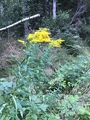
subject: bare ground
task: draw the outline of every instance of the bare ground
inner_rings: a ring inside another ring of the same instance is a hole
[[[21,57],[21,53],[19,48],[18,45],[17,41],[15,40],[11,41],[13,40],[2,42],[0,50],[0,77],[4,77],[8,75],[8,70],[11,66],[12,64],[16,64],[16,59],[19,59]]]

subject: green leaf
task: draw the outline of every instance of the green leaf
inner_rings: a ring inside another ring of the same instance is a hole
[[[79,98],[78,95],[72,96],[73,95],[69,95],[68,98],[69,102],[72,103],[77,102]]]
[[[12,87],[13,83],[14,82],[0,82],[1,86],[0,84],[0,90],[4,90],[4,88],[11,87]]]
[[[23,117],[23,109],[20,103],[19,99],[16,98],[16,96],[11,95],[13,99],[15,105],[16,111],[16,113],[18,109],[19,110],[22,117]]]
[[[29,51],[26,51],[26,55],[29,56],[31,55]]]
[[[17,101],[17,107],[19,110],[22,117],[23,117],[23,109],[21,105],[19,100],[17,98],[16,103]]]
[[[77,39],[78,38],[80,37],[78,36],[73,36],[73,38]]]
[[[86,114],[90,116],[90,110],[89,112],[86,108],[82,107],[80,108],[79,109],[79,113],[82,115]]]
[[[16,114],[15,120],[20,120]]]
[[[36,114],[28,113],[26,117],[26,120],[37,120],[37,115]]]
[[[33,114],[32,114],[31,118],[32,116],[32,120],[37,120],[37,115]]]
[[[0,78],[0,82],[3,81],[1,82],[6,81],[8,80],[5,78]]]
[[[56,78],[51,80],[49,83],[50,85],[54,85],[55,83],[60,82],[64,80],[64,76],[61,74],[60,73],[59,77]]]
[[[0,106],[4,103],[4,99],[1,95],[0,98]]]
[[[16,96],[11,95],[13,99],[15,105],[16,111],[17,113],[17,107]]]
[[[3,107],[0,107],[0,114],[1,114],[3,110],[7,104],[8,103],[6,103],[1,106]]]
[[[42,104],[38,107],[45,112],[48,106],[49,105],[43,104]]]
[[[50,115],[48,120],[60,120],[56,118],[54,114],[52,114]]]
[[[1,120],[11,120],[12,117],[10,116],[11,117],[7,116],[7,113],[3,115],[0,119]]]
[[[25,65],[23,65],[24,70],[27,71],[27,64]]]

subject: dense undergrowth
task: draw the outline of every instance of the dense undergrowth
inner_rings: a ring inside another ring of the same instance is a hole
[[[17,64],[12,68],[10,72],[9,77],[0,78],[0,120],[89,120],[90,118],[90,82],[89,84],[90,78],[90,58],[89,51],[88,49],[83,47],[82,50],[79,46],[79,50],[80,52],[76,55],[70,55],[68,52],[67,48],[59,47],[60,46],[61,46],[62,41],[61,39],[57,40],[52,40],[47,31],[47,29],[40,29],[40,30],[36,32],[33,34],[29,34],[28,39],[29,40],[19,40],[19,42],[23,43],[24,49],[20,49],[25,53],[20,53],[24,54],[22,60],[17,60],[18,64]],[[48,42],[47,40],[48,37]]]
[[[30,20],[27,27],[32,34],[29,34],[27,39],[21,40],[23,39],[17,40],[22,43],[17,43],[16,39],[23,36],[24,30],[24,24],[22,23],[19,25],[0,32],[0,93],[0,120],[90,120],[90,47],[90,19],[89,14],[90,4],[89,0],[69,0],[57,1],[57,14],[56,19],[52,19],[52,4],[53,4],[51,0],[42,1],[32,0],[26,0],[24,4],[22,4],[25,1],[6,1],[0,2],[1,7],[0,22],[0,28],[4,27],[17,21],[25,17],[33,15],[39,12],[41,16],[38,18]],[[22,12],[23,6],[26,5],[27,9],[26,12]],[[42,26],[43,29],[37,29]]]

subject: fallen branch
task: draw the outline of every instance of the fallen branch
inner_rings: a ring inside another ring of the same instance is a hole
[[[28,20],[31,19],[38,17],[40,17],[40,14],[38,14],[25,18],[23,18],[23,19],[16,22],[8,26],[1,28],[0,31],[2,31],[12,27],[18,24],[20,24],[20,23]]]

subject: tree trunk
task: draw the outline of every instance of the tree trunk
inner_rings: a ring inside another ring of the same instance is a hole
[[[0,2],[0,16],[3,16],[4,12],[3,4],[1,0]]]
[[[22,0],[22,8],[23,18],[27,17],[26,16],[25,13],[26,15],[26,4],[25,0]],[[29,32],[28,27],[28,21],[24,22],[24,37],[28,37],[27,36]]]
[[[56,19],[56,4],[57,0],[53,0],[53,19]]]

